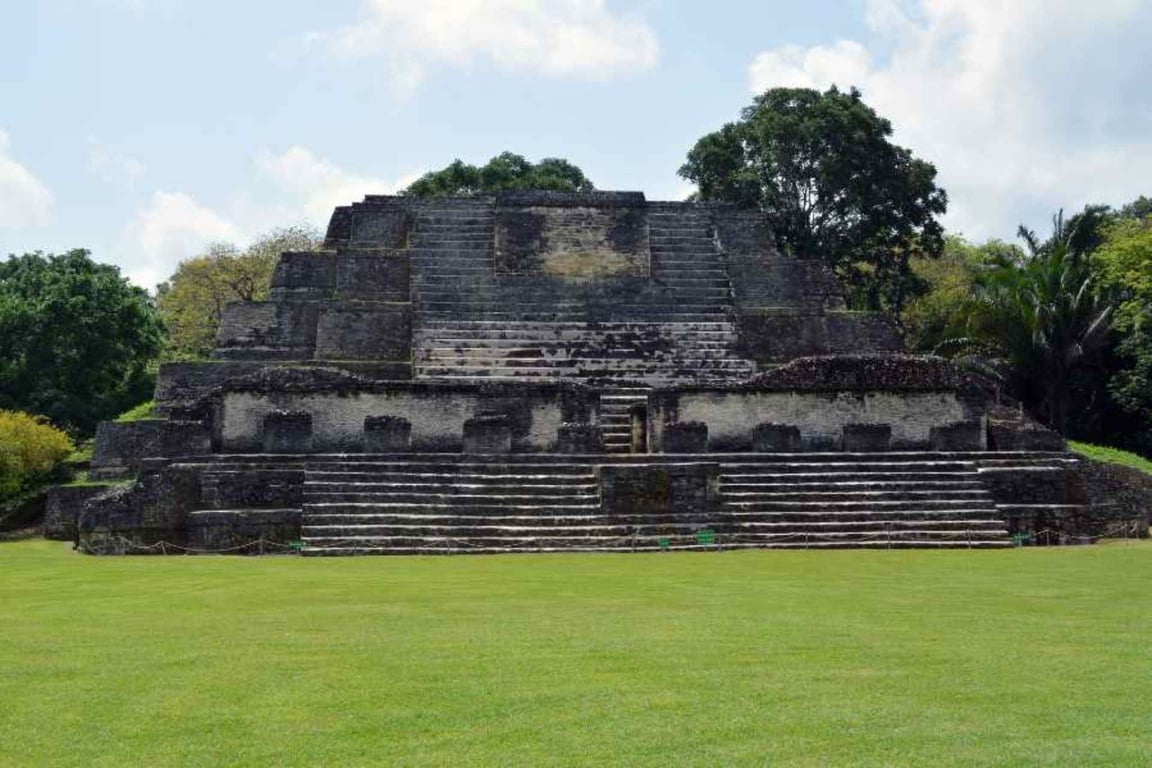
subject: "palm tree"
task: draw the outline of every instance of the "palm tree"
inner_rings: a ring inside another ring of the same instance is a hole
[[[1070,377],[1074,369],[1105,342],[1116,303],[1095,289],[1090,258],[1083,246],[1082,228],[1088,219],[1080,217],[1071,225],[1065,223],[1062,210],[1053,219],[1053,235],[1042,242],[1033,231],[1021,226],[1018,233],[1027,249],[998,255],[977,277],[970,320],[972,335],[992,345],[1016,370],[1026,386],[1039,393],[1040,404],[1049,425],[1063,432],[1067,426]]]

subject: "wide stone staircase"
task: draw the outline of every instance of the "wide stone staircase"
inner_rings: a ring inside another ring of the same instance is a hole
[[[309,465],[304,486],[303,553],[309,555],[587,551],[638,551],[758,548],[998,548],[1013,545],[994,502],[979,478],[974,461],[966,455],[896,453],[622,457],[625,465],[719,463],[718,494],[710,509],[654,514],[607,514],[601,504],[596,470],[605,458],[538,456],[486,457],[435,456],[366,457]]]
[[[809,548],[877,547],[890,548],[927,547],[1000,547],[1012,545],[991,494],[980,480],[976,463],[965,455],[892,453],[888,454],[795,454],[774,460],[732,461],[722,464],[718,485],[719,507],[727,544],[764,547]]]
[[[769,548],[792,549],[887,548],[999,548],[1013,545],[1005,524],[1006,515],[1018,514],[1017,504],[997,504],[985,475],[1004,471],[1041,475],[1077,464],[1071,454],[1034,452],[988,452],[966,453],[892,452],[886,453],[633,455],[615,456],[413,454],[218,455],[150,460],[152,468],[172,466],[183,477],[197,478],[200,505],[187,513],[190,527],[234,529],[237,524],[299,526],[304,555],[590,551],[637,551]],[[612,468],[664,470],[684,466],[712,468],[710,502],[698,508],[660,507],[659,513],[610,503],[602,495],[601,474]],[[1068,510],[1069,504],[1037,501],[1027,511]]]
[[[584,281],[538,275],[496,274],[494,263],[494,211],[491,204],[478,201],[467,206],[423,206],[410,235],[415,321],[413,339],[417,377],[440,379],[504,378],[513,379],[572,379],[625,386],[658,384],[679,381],[739,380],[755,372],[755,364],[736,353],[737,334],[732,319],[731,287],[705,215],[650,212],[651,277],[636,276]]]

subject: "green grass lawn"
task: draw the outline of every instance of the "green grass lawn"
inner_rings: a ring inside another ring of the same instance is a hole
[[[92,558],[72,554],[68,545],[30,540],[0,545],[0,766],[451,765],[1148,766],[1152,760],[1152,545],[1131,543],[1079,548],[933,552],[886,551],[328,559],[272,558]]]

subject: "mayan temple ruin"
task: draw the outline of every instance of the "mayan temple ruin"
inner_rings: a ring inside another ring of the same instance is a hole
[[[86,500],[62,526],[88,552],[246,551],[293,547],[306,555],[806,547],[1004,547],[1038,529],[1089,533],[1108,523],[1086,498],[1075,460],[1058,436],[995,402],[994,392],[944,359],[904,355],[894,330],[879,316],[846,310],[841,287],[819,262],[779,253],[760,213],[716,204],[651,202],[639,193],[600,192],[583,194],[519,193],[463,198],[370,197],[333,212],[322,251],[283,253],[276,268],[270,300],[228,306],[212,362],[166,364],[159,373],[154,420],[101,426],[92,476],[134,478],[134,483]]]

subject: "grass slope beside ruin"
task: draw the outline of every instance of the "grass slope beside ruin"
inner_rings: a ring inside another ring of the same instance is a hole
[[[650,555],[572,555],[338,559],[185,557],[100,559],[76,555],[66,545],[38,541],[0,545],[0,765],[73,766],[368,765],[1131,766],[1152,764],[1152,643],[1152,546],[1145,544],[995,551],[752,552]]]
[[[1074,451],[1088,458],[1098,461],[1117,464],[1137,469],[1152,475],[1152,461],[1134,453],[1114,448],[1073,441],[1069,441],[1069,447]]]

